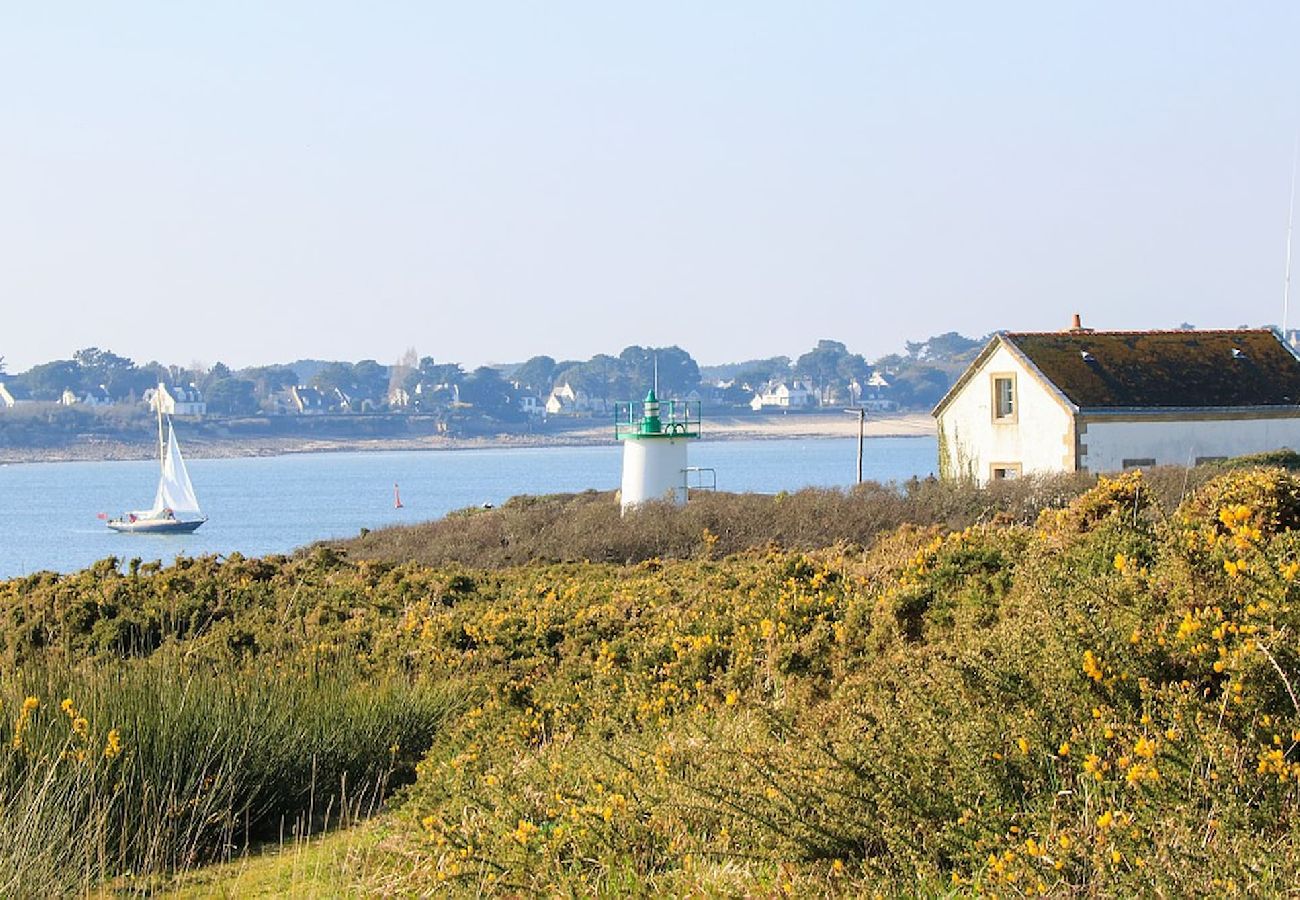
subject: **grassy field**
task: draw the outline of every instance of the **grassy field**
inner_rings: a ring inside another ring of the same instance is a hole
[[[976,489],[919,484],[904,490],[728,499],[612,520],[591,497],[546,498],[280,559],[187,560],[171,568],[107,564],[68,577],[34,576],[0,585],[1,702],[11,718],[10,745],[0,769],[0,815],[25,825],[0,833],[0,874],[10,895],[53,883],[68,891],[176,890],[185,895],[551,894],[1182,894],[1283,893],[1300,880],[1296,807],[1300,785],[1300,613],[1300,478],[1282,467],[1246,467]],[[615,553],[549,553],[567,534]]]

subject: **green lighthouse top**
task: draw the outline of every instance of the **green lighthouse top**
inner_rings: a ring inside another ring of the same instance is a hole
[[[668,400],[661,404],[652,388],[641,403],[631,402],[620,402],[615,404],[615,439],[690,438],[700,438],[700,401]]]

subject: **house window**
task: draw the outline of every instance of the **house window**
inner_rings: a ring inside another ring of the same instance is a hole
[[[993,421],[1003,423],[1016,422],[1016,380],[1014,374],[994,374],[992,378],[993,408]]]
[[[1155,466],[1156,462],[1154,458],[1136,458],[1132,459],[1122,459],[1122,469],[1127,470],[1142,468],[1150,468]]]
[[[993,463],[991,466],[991,479],[994,481],[1009,480],[1019,477],[1022,473],[1022,465],[1019,463]]]

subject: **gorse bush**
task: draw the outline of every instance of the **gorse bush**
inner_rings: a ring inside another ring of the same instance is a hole
[[[342,785],[377,784],[420,757],[400,804],[405,853],[422,861],[394,892],[552,893],[1213,895],[1280,892],[1300,881],[1300,648],[1300,476],[1282,468],[1201,468],[1093,479],[1027,481],[985,489],[928,483],[764,497],[704,496],[680,510],[654,505],[622,519],[608,496],[538,498],[278,559],[183,560],[168,568],[111,561],[72,576],[41,575],[0,584],[0,648],[11,671],[0,698],[18,741],[0,770],[6,822],[27,815],[33,826],[0,834],[0,873],[18,894],[47,876],[72,889],[122,871],[174,871],[222,855],[342,797]],[[37,833],[85,849],[62,871]],[[413,552],[437,567],[392,558]],[[121,752],[103,754],[114,728]]]
[[[422,665],[449,678],[479,678],[488,694],[435,744],[406,807],[425,831],[441,877],[470,890],[544,891],[568,884],[656,892],[694,889],[917,892],[957,887],[991,892],[1208,894],[1283,890],[1299,876],[1294,812],[1300,780],[1300,708],[1292,696],[1300,658],[1294,649],[1300,546],[1287,511],[1300,486],[1294,475],[1273,469],[1229,475],[1208,485],[1170,517],[1138,474],[1106,479],[1064,511],[1046,513],[1035,526],[999,522],[958,530],[905,528],[869,551],[759,552],[722,561],[541,568],[495,575],[471,597],[421,612],[404,626],[418,635]]]

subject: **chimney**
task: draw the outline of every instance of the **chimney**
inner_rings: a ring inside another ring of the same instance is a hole
[[[1077,334],[1091,333],[1094,329],[1082,327],[1081,318],[1079,313],[1074,313],[1072,317],[1071,327],[1068,329],[1068,333]]]

